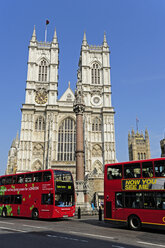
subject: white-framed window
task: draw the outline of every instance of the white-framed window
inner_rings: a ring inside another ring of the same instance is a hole
[[[96,131],[97,132],[101,131],[101,120],[97,117],[93,119],[92,124],[92,131]]]
[[[76,141],[76,135],[75,122],[74,120],[70,118],[66,118],[61,124],[59,128],[58,135],[58,161],[75,161],[75,157]]]
[[[44,82],[42,81],[47,81],[48,77],[48,65],[46,61],[46,60],[43,59],[40,63],[39,66],[38,81]]]
[[[35,131],[44,131],[45,129],[45,121],[43,117],[41,116],[40,116],[36,119],[35,124]]]
[[[92,84],[100,84],[100,68],[98,64],[96,63],[95,62],[92,66],[91,73],[91,80]]]

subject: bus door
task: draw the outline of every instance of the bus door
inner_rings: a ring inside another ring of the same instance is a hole
[[[115,214],[115,202],[113,194],[114,195],[111,191],[111,194],[107,193],[106,195],[105,193],[106,200],[105,198],[106,205],[103,207],[106,209],[105,214],[106,214],[106,218],[110,218],[113,219]]]
[[[115,211],[114,209],[115,214],[114,215],[115,219],[122,220],[123,220],[124,215],[123,200],[123,196],[122,192],[119,192],[115,194],[115,202],[114,207]]]

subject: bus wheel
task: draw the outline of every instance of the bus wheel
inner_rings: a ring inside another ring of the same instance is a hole
[[[32,219],[36,219],[34,220],[38,219],[39,215],[38,210],[37,209],[33,209],[32,214]]]
[[[137,231],[141,229],[141,222],[138,216],[134,215],[131,215],[128,220],[128,224],[129,228],[135,231]]]
[[[3,217],[7,217],[7,209],[5,208],[3,208],[1,216]]]

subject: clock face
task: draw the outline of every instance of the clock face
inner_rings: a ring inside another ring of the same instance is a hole
[[[47,102],[48,96],[47,98],[47,93],[45,92],[37,92],[35,98],[36,103],[40,104],[44,104]]]
[[[92,105],[96,106],[100,106],[102,103],[102,99],[99,97],[101,96],[95,95],[91,98],[91,101]]]
[[[97,96],[93,98],[93,101],[95,104],[99,104],[100,100],[101,99]]]

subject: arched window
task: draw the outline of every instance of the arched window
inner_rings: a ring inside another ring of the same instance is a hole
[[[138,160],[140,160],[140,153],[138,153]]]
[[[35,131],[44,131],[45,129],[45,121],[43,117],[41,116],[39,116],[36,121],[35,124]]]
[[[47,81],[48,71],[48,66],[46,61],[44,60],[43,59],[40,63],[39,68],[38,81],[44,82],[42,81]]]
[[[101,131],[101,120],[100,119],[96,117],[92,122],[92,131],[98,131],[96,132]]]
[[[100,69],[98,64],[96,63],[94,63],[92,67],[91,74],[91,78],[92,84],[100,84]]]
[[[70,118],[66,118],[61,124],[59,128],[58,135],[58,161],[75,161],[75,157],[76,141],[76,137],[75,122],[74,120]]]

